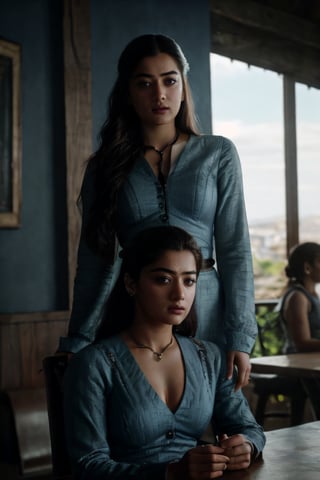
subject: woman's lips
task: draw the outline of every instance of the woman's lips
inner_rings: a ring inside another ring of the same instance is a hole
[[[164,114],[170,109],[167,107],[158,107],[153,109],[152,108],[153,113],[158,114]]]
[[[185,308],[180,306],[171,306],[173,307],[169,307],[169,309],[168,309],[170,313],[179,314],[177,315],[182,314],[185,312]]]

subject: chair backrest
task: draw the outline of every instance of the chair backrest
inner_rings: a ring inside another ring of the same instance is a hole
[[[54,355],[46,357],[43,361],[43,366],[45,378],[50,435],[51,440],[52,462],[52,473],[57,478],[71,478],[71,468],[66,446],[64,428],[63,405],[63,377],[68,364],[68,355]]]

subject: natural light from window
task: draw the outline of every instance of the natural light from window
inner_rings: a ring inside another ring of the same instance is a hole
[[[320,242],[320,216],[318,198],[319,200],[320,170],[320,91],[301,84],[296,84],[297,147],[298,153],[297,157],[298,161],[298,187],[299,209],[300,237],[300,241],[311,241]]]
[[[243,173],[245,197],[254,261],[256,299],[279,297],[286,281],[283,271],[286,260],[285,187],[284,136],[283,103],[283,79],[281,75],[211,53],[212,129],[214,134],[228,137],[235,143],[240,157]],[[313,240],[319,242],[320,218],[318,211],[318,196],[320,176],[320,92],[297,83],[296,88],[299,201],[301,236],[300,241]]]

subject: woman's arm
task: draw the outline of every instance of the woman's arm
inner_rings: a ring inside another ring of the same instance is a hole
[[[222,445],[226,448],[233,446],[234,440],[237,444],[240,435],[242,439],[239,443],[243,444],[249,442],[253,445],[255,456],[263,450],[265,443],[265,436],[262,428],[256,421],[248,403],[241,390],[235,391],[234,387],[237,379],[235,373],[231,380],[226,379],[226,363],[225,356],[221,353],[221,367],[219,372],[216,372],[219,376],[216,389],[216,393],[212,421],[214,430]],[[208,360],[214,356],[214,352],[210,353],[210,343],[208,349]],[[247,451],[247,444],[244,449]]]
[[[250,353],[254,345],[257,332],[257,327],[254,306],[254,291],[252,257],[243,191],[241,166],[236,148],[230,140],[224,138],[220,154],[218,178],[218,201],[215,219],[215,244],[217,259],[217,267],[222,281],[225,303],[225,313],[224,317],[227,342],[227,350],[232,351],[238,351]]]
[[[112,368],[104,354],[93,346],[89,346],[71,358],[64,379],[64,418],[67,446],[72,465],[72,469],[76,479],[85,480],[105,480],[109,478],[120,480],[147,480],[151,478],[157,480],[164,480],[168,464],[141,465],[114,461],[111,456],[111,450],[108,440],[108,425],[107,418],[108,396],[112,388]]]
[[[67,337],[60,338],[59,352],[70,352],[75,353],[90,343],[94,341],[97,328],[101,320],[102,311],[106,298],[110,291],[112,283],[120,265],[120,259],[114,265],[106,264],[101,257],[94,253],[87,245],[84,232],[88,221],[89,213],[93,203],[95,194],[94,187],[94,174],[89,164],[85,173],[81,191],[82,221],[82,226],[77,258],[77,268],[73,294],[73,302]]]
[[[310,302],[304,293],[298,290],[294,290],[288,297],[285,302],[283,313],[285,319],[292,339],[298,352],[303,352],[320,351],[320,340],[311,337],[308,315],[311,307]]]

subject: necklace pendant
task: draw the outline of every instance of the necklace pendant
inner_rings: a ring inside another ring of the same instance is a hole
[[[161,361],[163,357],[163,354],[162,353],[154,352],[155,357],[156,361]]]

